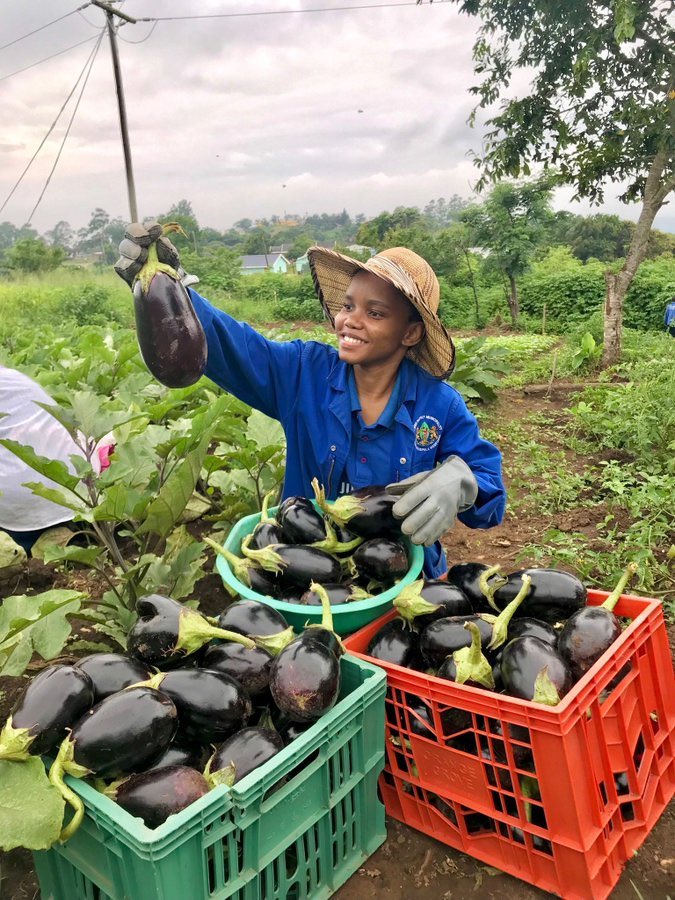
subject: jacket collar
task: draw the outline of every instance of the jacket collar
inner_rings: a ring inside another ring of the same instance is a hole
[[[340,421],[348,431],[352,409],[349,388],[349,365],[337,357],[328,377],[328,382],[331,389],[332,397],[329,404],[329,409]],[[419,366],[405,357],[401,364],[400,372],[401,382],[401,402],[395,416],[395,421],[412,431],[413,423],[410,412],[416,401],[419,381]]]

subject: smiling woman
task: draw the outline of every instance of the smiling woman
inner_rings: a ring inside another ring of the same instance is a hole
[[[316,293],[338,337],[338,350],[317,341],[270,342],[244,322],[237,321],[188,288],[194,310],[201,323],[209,347],[205,375],[243,401],[282,423],[287,440],[287,462],[283,496],[312,496],[312,479],[318,479],[329,501],[344,493],[374,485],[385,485],[398,499],[393,509],[413,542],[425,545],[425,573],[430,577],[442,577],[448,566],[439,539],[458,520],[470,527],[487,528],[500,522],[505,508],[505,492],[501,477],[501,456],[496,447],[481,437],[475,420],[458,392],[443,380],[454,368],[454,346],[438,316],[439,282],[427,262],[407,248],[389,248],[363,263],[325,248],[311,247],[307,253]],[[129,226],[115,270],[131,285],[145,262],[156,224],[135,225]],[[169,339],[157,321],[154,341]],[[166,250],[166,236],[157,245],[160,261]]]

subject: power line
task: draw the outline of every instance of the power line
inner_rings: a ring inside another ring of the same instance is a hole
[[[96,40],[96,36],[93,36],[70,46],[38,61],[1,77],[0,78],[0,82],[5,80],[13,76],[54,58],[91,41]]]
[[[29,162],[6,198],[0,207],[0,212],[2,212],[25,176],[55,127],[64,110],[77,88],[85,72],[96,54],[105,29],[104,27],[98,36],[98,42],[95,48],[93,49],[84,65],[73,86],[48,130]]]
[[[42,26],[28,33],[5,44],[0,47],[0,51],[17,43],[35,34],[56,23],[65,19],[90,5],[90,3],[88,2],[81,6],[62,16],[49,22]]]
[[[406,7],[419,5],[418,0],[412,0],[408,2],[404,0],[404,2],[394,3],[380,3],[345,6],[341,6],[278,10],[267,10],[243,12],[221,13],[164,17],[137,17],[137,22],[158,22],[213,19],[289,15],[312,13],[368,10],[373,9]],[[450,0],[440,0],[442,4]]]
[[[69,134],[83,95],[87,83],[93,67],[94,62],[102,40],[105,29],[102,29],[97,41],[96,45],[90,57],[89,65],[83,83],[60,147],[44,186],[40,195],[27,221],[29,225],[45,194],[57,165]]]

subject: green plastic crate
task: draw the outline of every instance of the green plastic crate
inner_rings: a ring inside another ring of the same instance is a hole
[[[341,699],[329,713],[272,759],[230,789],[221,785],[153,831],[86,783],[66,779],[85,801],[86,815],[80,830],[64,845],[33,854],[43,900],[278,900],[327,898],[351,876],[385,839],[384,809],[377,795],[377,781],[384,764],[384,703],[386,676],[382,670],[346,654],[342,660]]]
[[[424,562],[424,550],[422,546],[412,544],[404,534],[400,537],[406,546],[411,566],[405,576],[391,588],[371,598],[333,606],[332,610],[334,630],[341,636],[346,636],[363,627],[391,609],[395,598],[404,587],[419,578]],[[281,613],[298,632],[309,624],[320,624],[322,617],[322,608],[285,602],[259,594],[236,579],[227,561],[221,556],[216,556],[216,568],[226,585],[235,590],[242,598],[258,600],[267,604]],[[245,537],[252,532],[260,520],[262,514],[258,513],[240,519],[231,529],[224,546],[239,557],[241,544]],[[272,518],[276,513],[276,507],[267,512]]]

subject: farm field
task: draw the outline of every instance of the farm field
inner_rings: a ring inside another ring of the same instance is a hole
[[[639,563],[639,578],[630,591],[663,599],[672,639],[675,610],[675,574],[667,553],[675,541],[675,470],[671,461],[675,440],[675,414],[670,401],[675,389],[675,342],[664,335],[626,332],[623,364],[610,373],[595,373],[590,358],[579,363],[580,344],[560,338],[489,330],[483,333],[461,333],[457,382],[480,418],[482,431],[502,449],[509,504],[504,524],[488,531],[474,531],[459,525],[444,539],[450,563],[468,561],[500,564],[504,572],[531,565],[554,565],[576,572],[590,585],[609,590],[629,559]],[[49,354],[44,353],[45,335],[27,332],[0,347],[0,362],[26,370],[98,433],[116,425],[133,451],[117,460],[119,478],[134,465],[144,467],[152,496],[117,497],[121,504],[152,503],[162,489],[169,497],[168,478],[155,483],[151,461],[168,435],[172,446],[163,459],[176,467],[191,454],[200,464],[190,516],[181,518],[181,510],[162,528],[175,553],[165,569],[153,561],[138,582],[141,587],[180,586],[181,596],[197,598],[206,614],[218,613],[230,599],[212,568],[213,558],[200,542],[202,535],[223,535],[236,519],[259,507],[261,496],[279,483],[283,473],[282,434],[232,398],[218,397],[205,382],[193,390],[170,392],[153,384],[138,362],[133,334],[123,328],[111,333],[96,325],[68,335],[47,331]],[[390,820],[387,842],[336,895],[344,900],[360,897],[496,898],[514,892],[527,899],[547,896]],[[80,591],[105,608],[108,627],[96,616],[72,618],[73,630],[59,654],[62,659],[86,652],[102,641],[113,643],[125,625],[123,599],[108,596],[115,561],[84,565],[82,556],[65,546],[41,559],[29,559],[26,569],[0,585],[0,597],[38,593],[55,587]],[[625,871],[613,898],[667,898],[675,878],[675,814],[671,806]],[[28,852],[12,851],[0,861],[0,897],[12,900],[35,898],[40,894]],[[280,338],[321,336],[315,326],[277,322],[269,331]],[[5,717],[21,685],[21,678],[0,677],[0,719]],[[118,543],[128,562],[140,552],[160,554],[157,544],[128,537]],[[121,416],[135,402],[138,420]],[[209,454],[196,453],[206,439]],[[209,420],[206,405],[218,412]],[[36,658],[28,672],[42,665]]]

